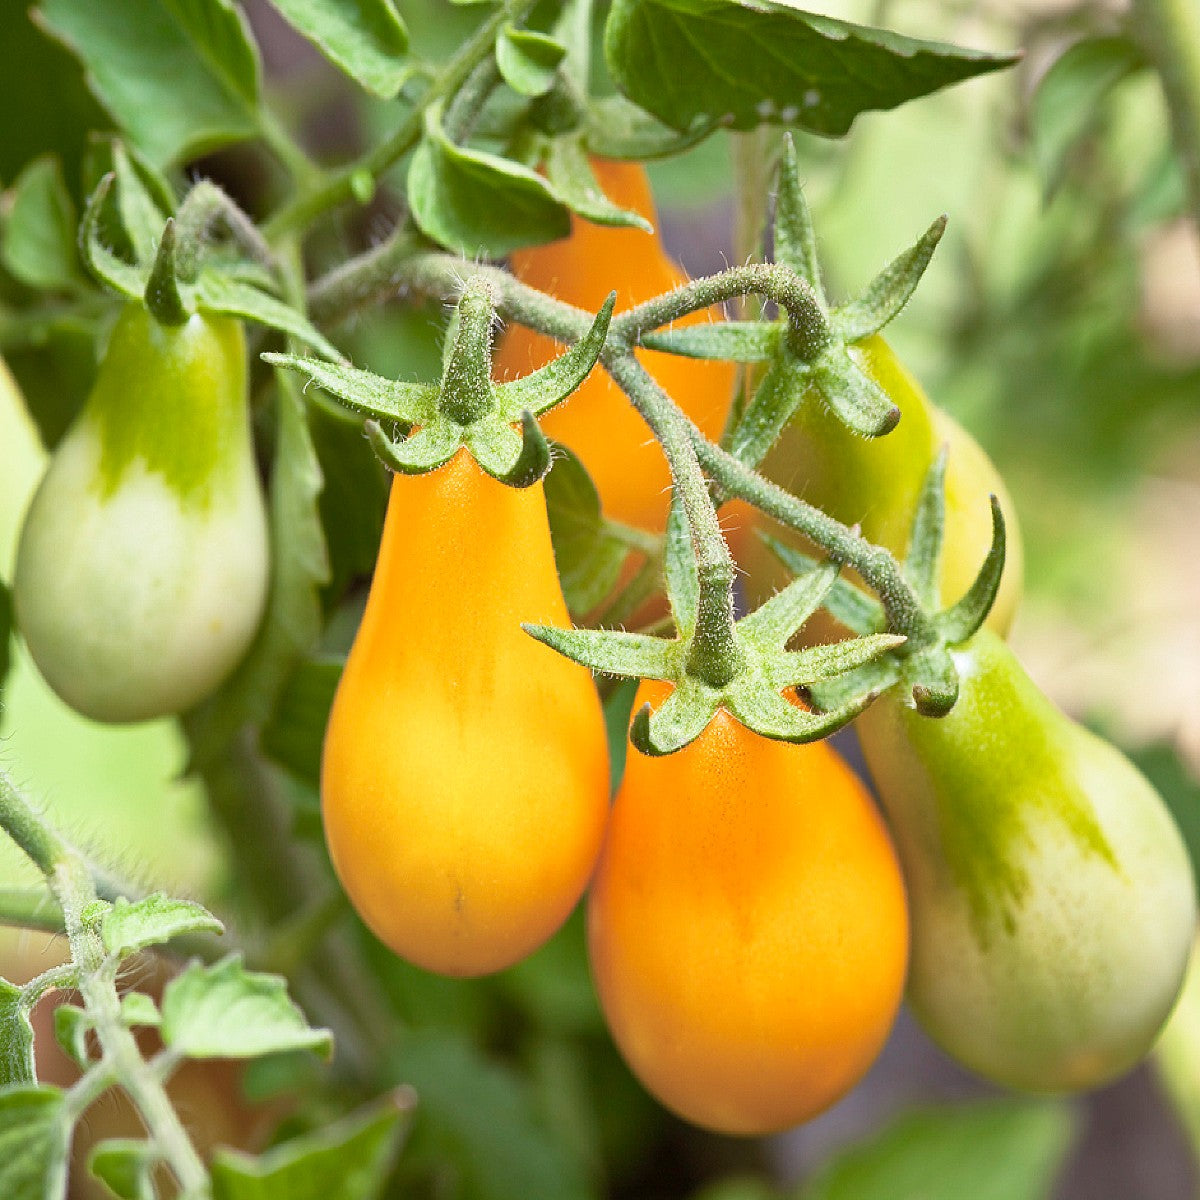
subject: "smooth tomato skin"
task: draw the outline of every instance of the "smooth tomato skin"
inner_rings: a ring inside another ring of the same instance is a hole
[[[37,667],[58,695],[81,714],[105,722],[131,722],[183,712],[208,696],[234,669],[255,635],[265,603],[270,568],[266,508],[255,464],[249,420],[245,342],[240,321],[199,312],[177,327],[160,326],[139,302],[130,302],[118,317],[85,407],[55,450],[23,522],[14,572],[14,598],[19,626]]]
[[[1023,555],[1018,519],[1011,498],[993,464],[976,442],[952,417],[933,405],[884,340],[878,335],[850,347],[850,353],[901,410],[901,419],[895,429],[880,438],[866,439],[848,431],[814,394],[807,396],[762,466],[763,474],[846,524],[860,524],[864,536],[902,556],[906,552],[913,519],[925,474],[943,444],[949,446],[945,484],[946,521],[940,580],[943,605],[956,601],[969,587],[984,560],[991,542],[990,492],[999,497],[1006,524],[1007,541],[1005,570],[999,593],[987,619],[988,627],[1004,635],[1011,625],[1022,591]],[[759,603],[787,581],[784,570],[753,532],[760,526],[794,546],[808,546],[800,535],[787,531],[739,504],[725,510],[739,563],[745,569],[750,602]]]
[[[1006,1086],[1053,1093],[1097,1086],[1123,1073],[1146,1053],[1175,1003],[1188,961],[1196,920],[1195,890],[1187,852],[1174,822],[1154,789],[1118,750],[1067,718],[1032,683],[1006,644],[983,629],[954,655],[961,679],[960,700],[945,719],[925,719],[904,703],[901,688],[888,691],[855,721],[860,742],[890,820],[905,870],[912,912],[913,942],[908,995],[913,1009],[936,1041],[972,1070]]]
[[[648,530],[664,530],[670,501],[670,478],[666,460],[644,421],[599,365],[571,397],[540,420],[548,436],[567,445],[580,457],[598,488],[606,516]],[[517,279],[594,312],[615,288],[618,312],[684,284],[688,277],[665,252],[657,235],[635,229],[602,227],[573,215],[571,235],[554,243],[515,252],[509,265]],[[703,361],[643,350],[638,359],[711,440],[719,438],[732,396],[735,369],[731,363]],[[602,189],[616,204],[635,211],[655,225],[658,219],[645,170],[639,164],[596,159],[591,163]],[[532,371],[563,351],[553,340],[516,325],[501,338],[494,360],[497,378],[509,378]],[[702,311],[678,321],[679,327],[717,319]]]
[[[395,476],[370,598],[335,697],[323,748],[321,795],[326,837],[337,874],[364,922],[398,955],[433,972],[464,977],[498,971],[532,952],[556,930],[580,898],[594,867],[608,813],[609,779],[605,725],[591,673],[538,643],[521,629],[521,623],[570,624],[555,568],[541,484],[519,491],[490,480],[464,450],[443,468],[421,477]]]
[[[868,1069],[889,1035],[903,992],[908,944],[908,920],[902,876],[885,827],[865,788],[833,750],[823,744],[791,746],[761,738],[722,710],[697,741],[673,755],[651,759],[631,749],[588,904],[589,953],[599,998],[614,1039],[636,1076],[662,1103],[692,1123],[725,1133],[756,1135],[786,1128],[814,1116],[844,1094]],[[643,685],[635,704],[662,701],[663,685]]]

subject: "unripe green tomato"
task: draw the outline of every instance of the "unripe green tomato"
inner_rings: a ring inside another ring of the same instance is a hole
[[[1172,818],[1152,786],[1118,750],[1064,716],[1034,685],[1006,644],[984,629],[953,654],[961,681],[960,699],[945,719],[922,718],[906,701],[906,689],[895,686],[855,722],[863,751],[890,820],[905,873],[913,922],[908,998],[932,1038],[967,1067],[1003,1085],[1039,1091],[1064,1091],[1096,1086],[1126,1071],[1147,1052],[1175,1003],[1188,961],[1196,919],[1195,891],[1188,855]]]
[[[77,711],[100,721],[123,722],[182,712],[208,695],[239,661],[258,627],[265,601],[269,560],[265,508],[253,457],[248,415],[246,355],[240,322],[199,312],[178,327],[160,326],[140,304],[130,303],[119,317],[85,408],[55,451],[25,519],[13,578],[17,621],[35,662],[55,691]]]
[[[944,444],[948,449],[945,483],[945,526],[940,578],[942,603],[951,604],[966,592],[983,562],[991,543],[992,525],[988,494],[998,495],[1006,522],[1007,546],[1005,569],[999,593],[987,620],[988,627],[1003,635],[1011,624],[1020,597],[1023,572],[1022,544],[1015,509],[998,472],[979,445],[953,418],[935,406],[882,338],[876,335],[850,347],[850,354],[902,412],[895,430],[871,440],[850,432],[814,393],[809,393],[761,467],[763,474],[846,524],[860,524],[864,536],[902,556],[906,552],[916,507],[927,470]],[[783,568],[751,532],[763,520],[740,511],[728,521],[734,528],[735,554],[745,574],[748,599],[755,605],[788,581]],[[800,535],[772,525],[770,531],[792,544],[809,548]]]

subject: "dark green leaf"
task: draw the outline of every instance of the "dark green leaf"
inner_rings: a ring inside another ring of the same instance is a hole
[[[96,372],[95,333],[94,323],[77,317],[67,316],[49,320],[38,331],[38,339],[34,343],[8,351],[5,357],[26,401],[26,406],[36,425],[42,441],[50,449],[54,448],[82,406],[91,388]]]
[[[696,144],[712,133],[716,126],[700,124],[692,131],[683,133],[664,124],[620,95],[590,99],[585,117],[584,128],[585,144],[590,152],[598,156],[618,159],[649,160],[678,154]]]
[[[6,1200],[63,1200],[66,1194],[69,1143],[71,1130],[65,1111],[64,1094],[56,1087],[19,1086],[0,1088],[0,1195]]]
[[[258,129],[259,67],[257,53],[242,15],[230,0],[123,0],[119,3],[96,3],[92,0],[42,0],[40,19],[85,65],[93,92],[129,136],[156,165],[181,162],[222,145],[254,136]]]
[[[271,0],[275,7],[331,61],[373,94],[383,99],[391,99],[399,91],[409,67],[406,55],[408,44],[407,32],[391,0]]]
[[[260,741],[263,750],[278,763],[309,784],[316,786],[319,782],[321,749],[329,712],[344,663],[339,658],[303,659],[298,663],[281,692],[271,718],[263,730]]]
[[[132,902],[118,897],[103,918],[102,935],[107,952],[122,957],[149,946],[168,942],[174,937],[187,933],[223,933],[223,924],[202,906],[193,902],[174,899],[162,893],[155,893]]]
[[[55,156],[44,156],[29,164],[14,184],[11,206],[3,226],[2,256],[4,264],[15,277],[35,288],[51,290],[69,290],[77,288],[83,281],[76,250],[77,216],[63,177],[61,164]]]
[[[437,105],[427,111],[425,135],[412,159],[407,182],[408,197],[415,221],[424,234],[443,245],[469,257],[501,257],[521,247],[566,237],[570,230],[569,211],[542,176],[518,163],[483,151],[456,146],[442,133]]]
[[[155,1200],[156,1193],[153,1184],[153,1174],[160,1157],[152,1143],[138,1140],[113,1138],[99,1143],[92,1151],[88,1160],[88,1168],[95,1177],[100,1180],[121,1200]]]
[[[416,1089],[418,1101],[414,1140],[419,1129],[439,1162],[454,1162],[460,1177],[461,1195],[483,1200],[584,1200],[592,1195],[579,1162],[537,1121],[528,1087],[517,1076],[485,1059],[460,1033],[412,1029],[402,1039],[393,1065],[396,1074]]]
[[[569,610],[577,616],[590,612],[614,589],[627,554],[627,546],[609,533],[601,513],[600,498],[590,477],[578,458],[565,448],[557,447],[553,468],[544,482],[547,508],[556,564]]]
[[[200,308],[244,318],[291,335],[332,360],[340,360],[343,355],[311,323],[306,316],[283,301],[226,273],[215,269],[202,271],[195,285],[195,299]]]
[[[162,1038],[166,1046],[191,1058],[242,1058],[300,1049],[329,1053],[332,1044],[330,1032],[310,1027],[304,1015],[288,997],[285,979],[279,976],[245,971],[239,956],[231,956],[210,967],[194,962],[165,986],[162,1002]]]
[[[1096,122],[1103,99],[1117,84],[1144,65],[1144,59],[1136,44],[1127,37],[1112,36],[1091,38],[1077,42],[1064,52],[1043,76],[1033,97],[1030,116],[1033,149],[1047,195],[1052,193],[1060,183],[1073,150]]]
[[[373,1200],[378,1197],[398,1154],[412,1116],[413,1098],[409,1089],[399,1089],[377,1103],[316,1132],[278,1145],[256,1158],[233,1150],[218,1150],[212,1166],[214,1200]]]
[[[496,42],[496,58],[499,69],[506,83],[521,96],[536,97],[545,94],[554,84],[558,67],[565,55],[566,48],[553,38],[533,30],[518,29],[508,24],[502,31]]]
[[[843,1152],[800,1193],[798,1200],[980,1200],[1046,1200],[1054,1189],[1055,1176],[1073,1139],[1075,1124],[1070,1110],[1060,1103],[1038,1100],[1005,1099],[952,1108],[927,1110],[904,1115],[880,1136]]]
[[[828,136],[844,135],[857,115],[866,110],[888,109],[956,82],[1010,65],[1015,59],[919,40],[816,15],[770,0],[615,0],[606,25],[605,55],[614,80],[625,95],[679,131],[718,119],[744,131],[765,122],[795,126]]]
[[[28,1010],[22,999],[22,989],[0,978],[0,1086],[36,1083],[36,1076],[33,1047],[33,1032]]]

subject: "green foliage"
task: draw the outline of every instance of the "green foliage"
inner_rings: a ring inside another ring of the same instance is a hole
[[[67,1165],[66,1153],[71,1126],[66,1118],[64,1093],[58,1088],[17,1084],[0,1088],[0,1193],[11,1200],[60,1200],[66,1195]]]

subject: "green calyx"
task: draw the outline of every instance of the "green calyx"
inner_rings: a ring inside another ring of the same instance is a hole
[[[207,180],[195,184],[172,215],[173,197],[168,185],[118,142],[113,147],[113,169],[103,177],[88,201],[78,235],[83,262],[100,281],[118,293],[142,303],[161,327],[180,327],[199,312],[247,319],[296,337],[330,359],[341,356],[301,312],[279,298],[281,276],[270,252],[251,221],[222,190]]]
[[[392,471],[419,475],[441,467],[464,446],[488,474],[511,487],[527,487],[544,477],[551,464],[550,448],[535,419],[562,401],[581,384],[597,361],[608,331],[615,295],[609,296],[586,335],[574,347],[530,375],[502,384],[491,379],[491,345],[496,303],[488,281],[477,275],[469,281],[460,299],[452,327],[441,380],[435,385],[391,381],[357,368],[290,355],[265,354],[266,362],[304,373],[347,406],[368,417],[365,428],[375,452]],[[389,436],[382,422],[400,430],[400,437]]]
[[[939,570],[945,530],[945,479],[947,452],[944,446],[928,470],[914,517],[907,555],[903,564],[904,574],[922,608],[920,627],[895,654],[833,683],[820,683],[811,693],[820,709],[837,709],[850,697],[868,688],[880,691],[902,681],[911,693],[913,707],[925,717],[944,717],[953,709],[959,694],[959,680],[952,650],[968,641],[983,624],[999,590],[1005,563],[1006,535],[1004,519],[997,496],[991,495],[992,543],[972,585],[958,601],[947,609],[940,609]],[[887,627],[882,604],[847,582],[838,581],[830,589],[823,605],[840,621],[862,636]],[[768,544],[783,563],[801,579],[820,569],[815,559],[772,539]]]
[[[714,674],[705,643],[705,625],[694,559],[686,551],[688,536],[680,504],[674,505],[667,535],[667,584],[678,635],[671,639],[613,630],[564,629],[526,625],[527,633],[592,670],[612,675],[670,681],[675,689],[656,711],[647,706],[636,714],[629,736],[640,751],[652,755],[669,754],[686,746],[703,732],[719,708],[724,708],[753,731],[771,739],[797,743],[819,740],[851,720],[875,697],[872,690],[846,696],[837,708],[817,713],[788,700],[788,692],[843,678],[897,650],[906,639],[892,634],[874,633],[833,645],[791,652],[786,644],[835,587],[840,567],[827,561],[733,624],[733,653],[721,656],[730,669]]]
[[[794,144],[788,137],[780,169],[774,227],[774,262],[789,273],[795,286],[781,288],[776,300],[784,312],[774,321],[731,322],[650,333],[643,340],[648,347],[696,357],[767,363],[767,369],[743,415],[729,435],[726,446],[741,462],[753,466],[762,461],[802,402],[811,394],[852,431],[864,437],[881,437],[896,427],[901,414],[889,397],[848,353],[848,346],[879,331],[900,312],[917,286],[944,231],[945,217],[937,219],[919,240],[884,268],[857,299],[833,308],[827,303],[822,283],[811,214],[801,190]]]

